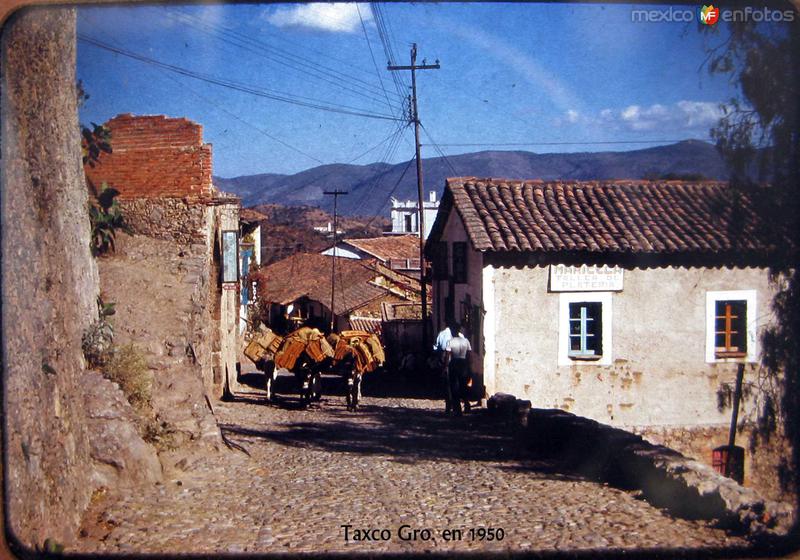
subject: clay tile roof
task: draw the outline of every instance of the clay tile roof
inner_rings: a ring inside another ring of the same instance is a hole
[[[258,295],[268,301],[286,305],[304,296],[330,307],[331,293],[331,261],[332,257],[315,253],[298,253],[261,269],[253,275],[258,284]],[[376,264],[375,260],[359,260],[339,258],[336,263],[336,291],[334,300],[335,314],[341,315],[387,294],[386,290],[371,283],[379,274],[375,269]]]
[[[448,179],[444,197],[429,239],[439,239],[449,213],[454,207],[464,224],[467,235],[474,249],[479,251],[534,252],[577,251],[595,253],[716,253],[757,252],[766,250],[766,243],[758,237],[758,219],[746,194],[734,205],[728,185],[720,182],[640,181],[622,181],[552,182],[467,177]]]
[[[396,236],[386,236],[369,238],[349,239],[341,241],[353,246],[385,262],[394,259],[419,259],[419,237],[415,235],[398,235]]]

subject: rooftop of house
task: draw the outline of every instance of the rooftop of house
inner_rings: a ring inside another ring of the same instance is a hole
[[[644,254],[731,254],[763,252],[769,245],[759,233],[759,221],[747,194],[735,195],[725,182],[648,181],[552,181],[463,177],[448,179],[441,207],[428,242],[439,240],[453,207],[463,221],[471,247],[480,252],[543,253],[562,252]]]
[[[368,238],[348,239],[341,240],[341,243],[346,243],[384,262],[387,262],[394,259],[419,259],[419,237],[416,235],[398,235],[396,236],[385,236]]]
[[[297,253],[263,268],[253,275],[258,282],[258,296],[268,301],[286,305],[304,296],[330,307],[332,257],[315,253]],[[378,269],[378,263],[375,259],[361,260],[338,258],[336,262],[336,291],[334,301],[334,312],[338,315],[343,315],[389,293],[387,288],[378,286],[374,283],[382,274]]]
[[[250,208],[241,208],[239,214],[240,223],[241,222],[248,224],[256,224],[261,222],[267,219],[267,216],[257,211]]]

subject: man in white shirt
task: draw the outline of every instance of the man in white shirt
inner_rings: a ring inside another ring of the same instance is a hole
[[[451,327],[454,336],[448,341],[446,348],[446,362],[448,367],[447,380],[446,405],[453,410],[456,416],[462,416],[461,400],[465,392],[469,374],[468,355],[471,350],[471,345],[461,332],[459,323],[454,323]]]
[[[448,384],[446,358],[446,348],[448,343],[452,337],[450,325],[446,325],[438,334],[435,342],[433,348],[435,354],[434,359],[434,363],[431,367],[436,369],[441,378],[441,384],[445,395],[446,413],[451,412],[451,404],[447,397],[448,391]]]

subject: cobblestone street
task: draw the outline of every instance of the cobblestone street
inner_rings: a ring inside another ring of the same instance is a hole
[[[78,550],[86,552],[132,551],[153,552],[401,552],[483,550],[499,551],[604,549],[695,548],[742,546],[744,542],[704,523],[675,519],[627,492],[575,476],[515,449],[503,426],[495,424],[481,408],[459,419],[445,416],[441,402],[422,398],[373,397],[367,386],[362,408],[356,413],[347,412],[343,397],[327,392],[320,406],[301,411],[288,393],[275,404],[267,404],[255,390],[231,403],[215,403],[214,410],[228,441],[250,454],[235,450],[208,455],[187,466],[185,475],[116,499],[112,497],[99,501],[87,514]]]

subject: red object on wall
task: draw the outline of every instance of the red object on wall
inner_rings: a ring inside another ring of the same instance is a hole
[[[728,464],[728,455],[730,446],[724,445],[714,449],[712,453],[712,465],[715,470],[724,476],[734,479],[740,484],[743,484],[744,478],[744,448],[737,446],[733,446],[730,461]]]
[[[93,167],[85,165],[86,175],[98,189],[105,182],[120,192],[119,199],[144,198],[187,198],[191,200],[205,200],[213,198],[215,190],[212,185],[212,153],[210,144],[204,144],[202,138],[202,126],[185,118],[169,118],[162,115],[150,116],[137,116],[122,113],[104,124],[110,129],[112,153],[101,153],[97,164]]]

